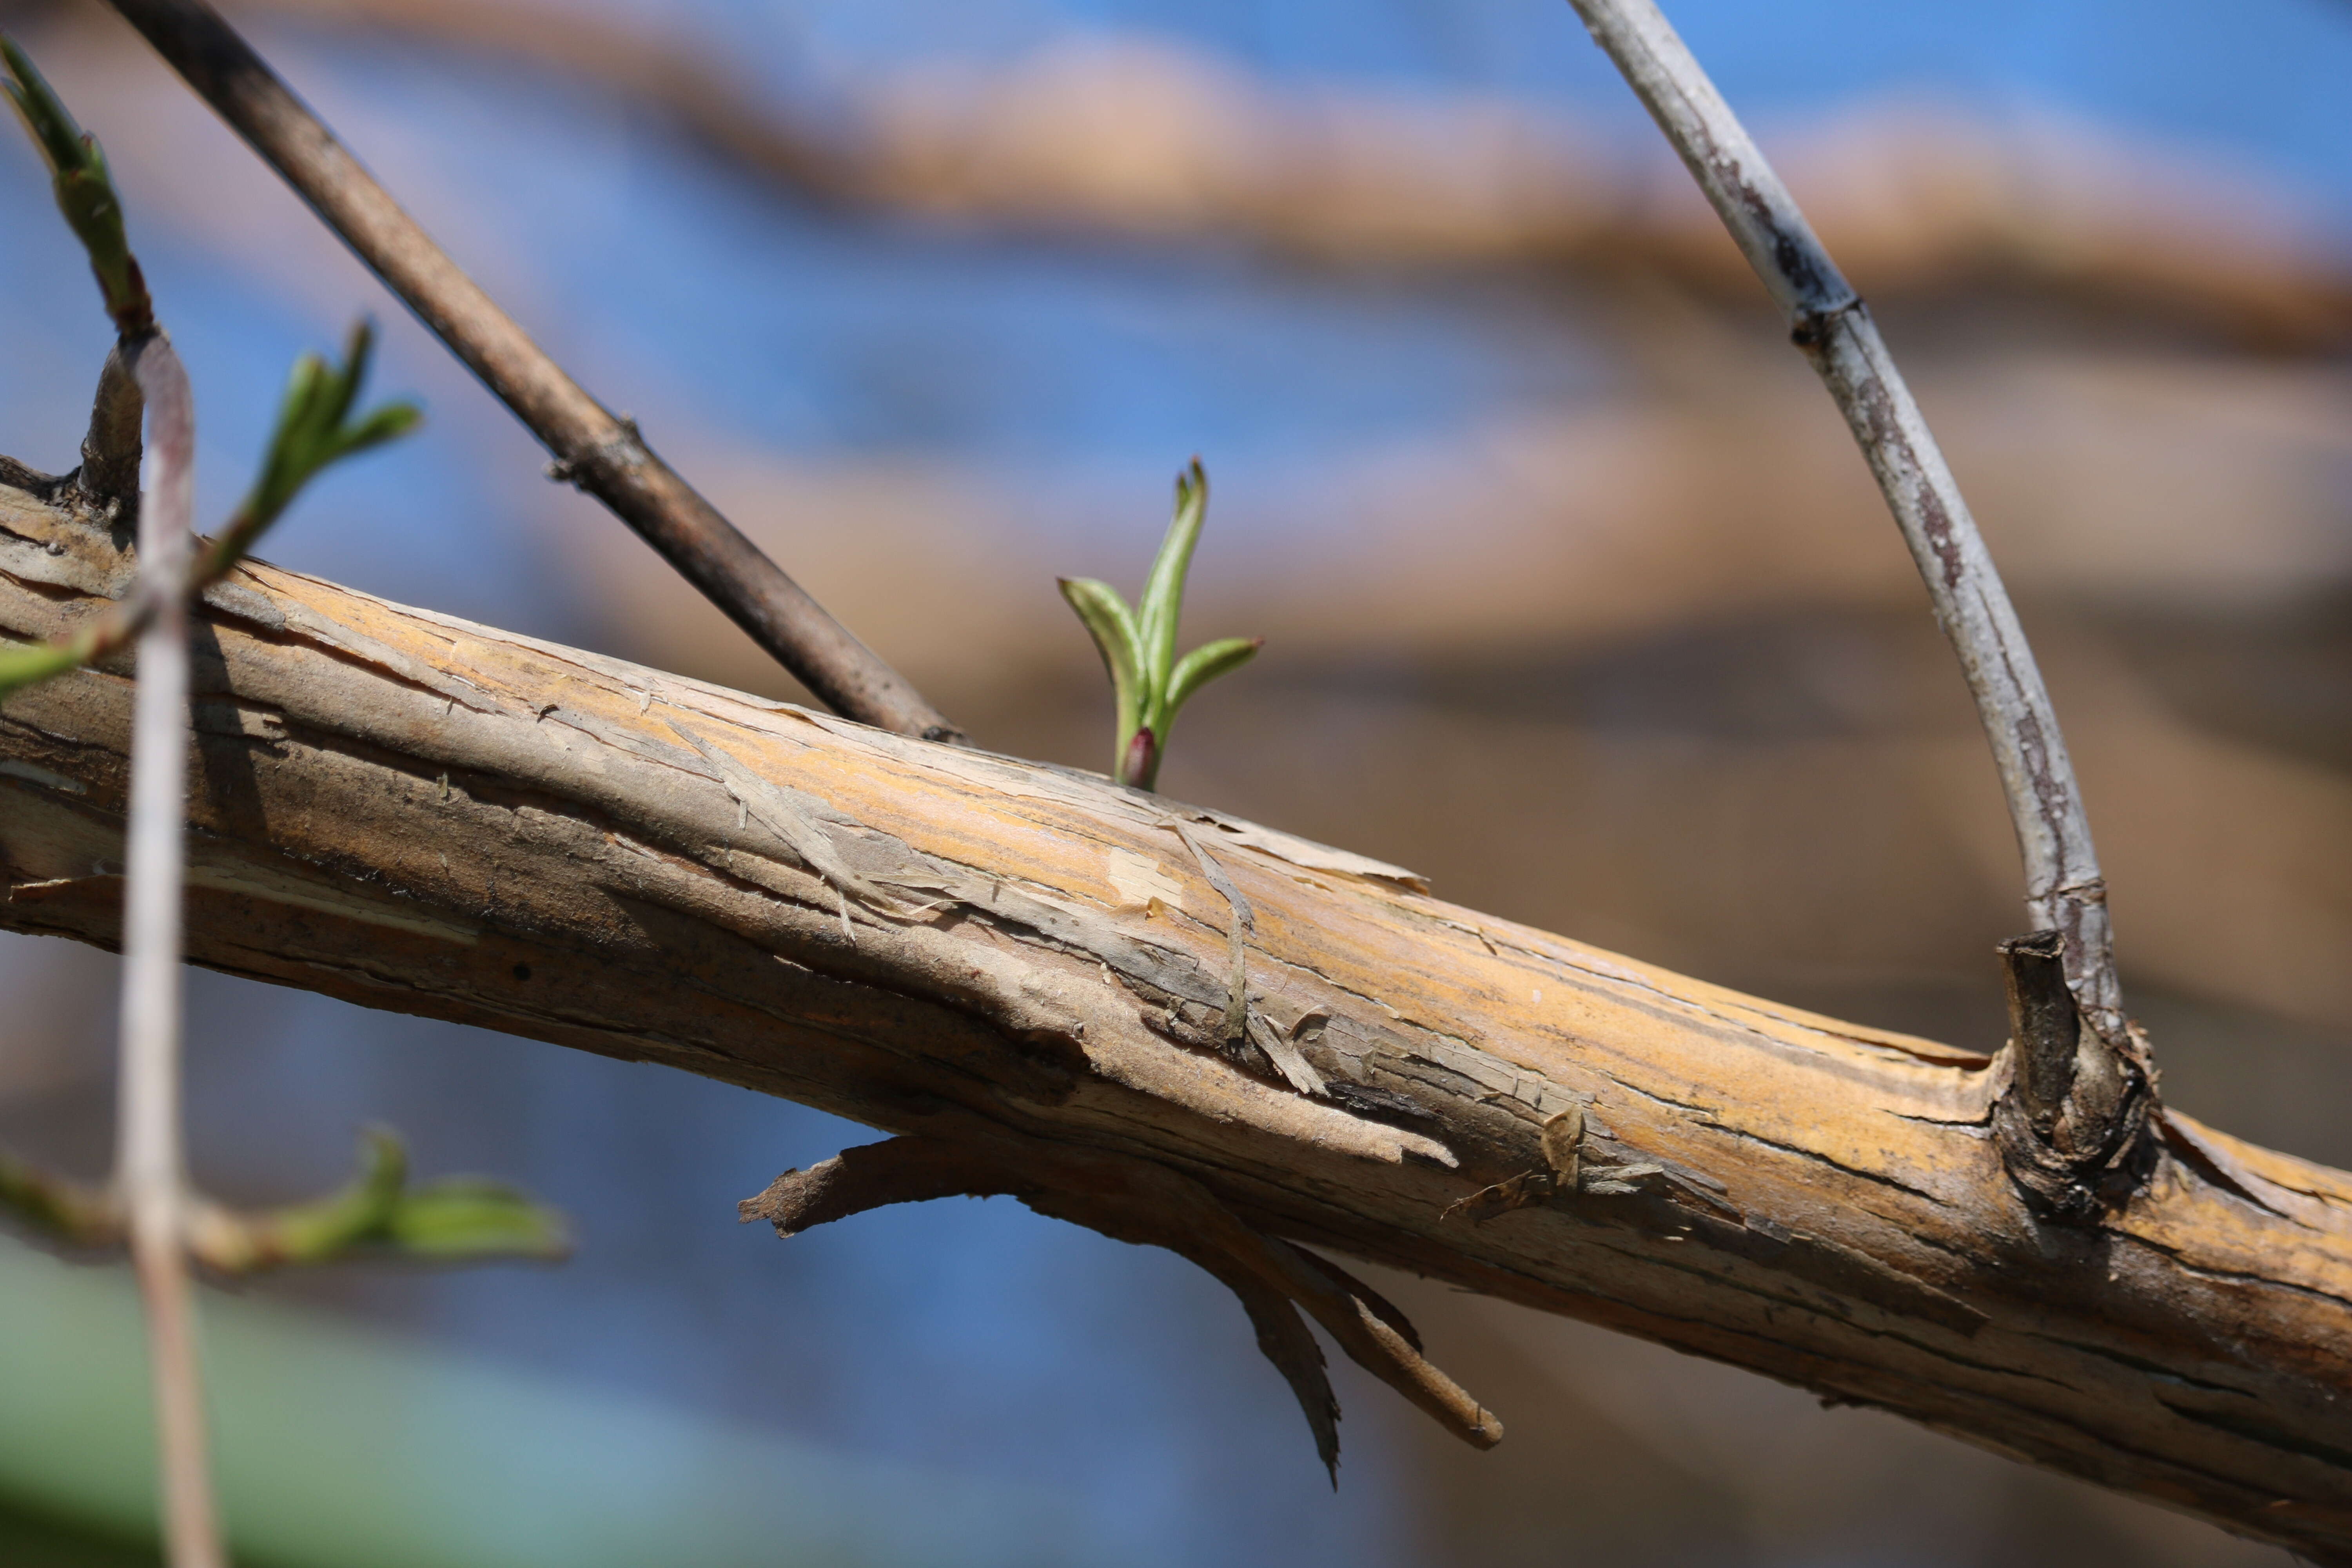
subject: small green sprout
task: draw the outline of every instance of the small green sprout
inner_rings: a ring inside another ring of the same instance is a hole
[[[357,1256],[402,1258],[436,1265],[516,1259],[559,1260],[571,1245],[565,1217],[509,1185],[478,1177],[456,1176],[411,1186],[405,1148],[396,1133],[373,1127],[364,1133],[359,1171],[348,1184],[320,1198],[269,1210],[236,1212],[199,1199],[189,1206],[187,1241],[192,1256],[215,1272],[241,1275]],[[52,1174],[0,1150],[0,1212],[27,1228],[73,1247],[103,1249],[125,1246],[129,1219],[119,1192]]]
[[[363,318],[351,328],[341,364],[331,364],[316,353],[303,353],[294,366],[258,475],[237,511],[206,552],[196,572],[199,584],[210,582],[235,564],[320,471],[340,460],[404,436],[420,423],[423,415],[414,404],[399,402],[380,405],[352,422],[349,416],[365,378],[373,347],[373,325]]]
[[[1133,612],[1115,588],[1093,579],[1059,579],[1060,589],[1093,638],[1114,687],[1117,710],[1114,775],[1123,785],[1153,790],[1173,719],[1187,700],[1210,680],[1247,662],[1264,643],[1262,638],[1228,637],[1202,645],[1178,659],[1174,648],[1186,578],[1206,511],[1207,480],[1197,457],[1177,479],[1174,515],[1149,575],[1139,609]]]
[[[58,205],[88,254],[109,313],[123,339],[142,338],[156,330],[152,304],[138,262],[128,247],[121,206],[112,185],[104,155],[95,138],[83,131],[28,58],[13,41],[0,35],[0,60],[7,68],[0,84],[48,164]]]
[[[339,460],[398,437],[416,426],[422,416],[411,403],[392,403],[351,418],[370,360],[373,330],[362,320],[352,328],[340,365],[306,352],[294,367],[257,480],[227,525],[207,548],[190,576],[189,590],[197,593],[233,568],[319,472]],[[123,214],[99,143],[78,122],[20,47],[0,34],[0,85],[51,169],[58,205],[88,253],[108,309],[126,346],[158,331],[139,264],[128,247]],[[0,649],[0,697],[74,669],[126,646],[153,613],[153,606],[133,600],[54,641]]]
[[[518,1258],[553,1259],[566,1256],[570,1243],[563,1217],[509,1185],[474,1177],[453,1177],[410,1187],[405,1148],[398,1136],[384,1128],[366,1130],[360,1170],[349,1185],[319,1200],[247,1216],[217,1237],[198,1236],[198,1257],[223,1272],[242,1273],[276,1266],[322,1262],[354,1252],[404,1257],[425,1262],[449,1263]]]

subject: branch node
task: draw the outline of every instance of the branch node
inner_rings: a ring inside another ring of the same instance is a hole
[[[2102,1035],[2080,1007],[2066,975],[2067,942],[2063,933],[2052,929],[2000,942],[2011,1024],[2009,1083],[1994,1106],[1993,1123],[2005,1166],[2028,1206],[2042,1218],[2076,1225],[2094,1223],[2143,1185],[2157,1148],[2148,1126],[2157,1100],[2155,1074],[2137,1028],[2127,1026],[2120,1047]]]
[[[89,426],[80,448],[81,463],[69,479],[72,490],[83,508],[122,540],[137,520],[142,447],[143,396],[127,366],[120,342],[107,354],[95,392]]]
[[[1811,352],[1825,342],[1832,328],[1840,318],[1849,315],[1868,315],[1868,306],[1859,294],[1849,293],[1844,301],[1822,308],[1802,310],[1794,317],[1789,336],[1791,343],[1801,350]]]

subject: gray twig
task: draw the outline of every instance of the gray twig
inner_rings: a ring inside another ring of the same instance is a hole
[[[186,1198],[180,1122],[181,964],[190,661],[184,591],[193,540],[193,400],[185,373],[169,342],[159,334],[125,343],[122,356],[146,402],[152,437],[152,484],[141,511],[139,572],[144,595],[155,605],[137,643],[123,935],[121,1100],[117,1184],[128,1213],[131,1255],[145,1307],[157,1418],[168,1560],[173,1568],[226,1568],[209,1474],[200,1368],[195,1347],[183,1212]]]
[[[1620,68],[1700,185],[1789,321],[1791,337],[1819,372],[1863,450],[1926,581],[1936,616],[1958,654],[1994,755],[2023,858],[2030,923],[2065,933],[2065,977],[2087,1020],[2110,1047],[2130,1049],[2112,952],[2105,889],[2070,760],[2031,648],[1965,500],[1863,300],[1838,270],[1792,198],[1653,0],[1570,0],[1599,44]]]
[[[632,421],[613,415],[569,377],[421,228],[221,16],[203,0],[114,0],[115,7],[311,206],[356,254],[542,442],[555,458],[555,471],[604,502],[822,700],[845,716],[906,734],[961,743],[964,735],[646,446]]]

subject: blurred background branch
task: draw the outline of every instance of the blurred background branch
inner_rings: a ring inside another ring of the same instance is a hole
[[[544,72],[609,95],[617,108],[656,115],[744,177],[825,205],[1073,241],[1240,243],[1302,266],[1432,269],[1504,267],[1601,275],[1606,283],[1658,277],[1738,302],[1755,297],[1743,260],[1683,195],[1677,172],[1598,137],[1574,117],[1495,93],[1393,92],[1272,81],[1161,37],[1110,37],[1062,44],[1002,65],[925,64],[877,78],[830,80],[782,98],[676,30],[535,0],[239,0],[231,13],[331,32],[380,34]],[[2201,320],[2252,344],[2282,351],[2337,349],[2352,340],[2352,269],[2336,247],[2274,209],[2210,223],[2215,205],[2244,207],[2243,193],[2150,145],[2101,145],[2066,129],[1898,104],[1794,137],[1783,155],[1826,242],[1876,298],[2020,287],[2051,289],[2093,307]]]

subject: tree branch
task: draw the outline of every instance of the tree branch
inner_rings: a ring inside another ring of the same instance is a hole
[[[2018,1194],[1991,1130],[2011,1059],[1815,1018],[1435,900],[1402,871],[1063,770],[922,743],[250,565],[209,593],[198,636],[189,956],[236,973],[697,1072],[951,1146],[1047,1145],[1174,1171],[1257,1235],[1329,1247],[1734,1363],[2203,1516],[2327,1563],[2352,1563],[2352,1179],[2166,1118],[2149,1181],[2089,1226],[2046,1224]],[[118,942],[127,689],[104,665],[16,694],[0,710],[0,926]],[[89,522],[0,489],[0,630],[47,637],[127,589],[120,553]],[[1298,1051],[1325,1089],[1308,1093],[1228,1037],[1235,909],[1170,824],[1185,825],[1253,913],[1242,947],[1246,1036]],[[1478,1225],[1451,1205],[1534,1172],[1550,1189]],[[1177,893],[1131,901],[1137,865]]]
[[[901,677],[853,636],[646,446],[632,421],[614,416],[577,384],[446,255],[239,36],[204,0],[116,0],[119,11],[554,455],[551,472],[597,497],[827,705],[846,716],[905,734],[961,742],[962,735]]]
[[[1864,301],[1842,275],[1783,184],[1653,0],[1570,0],[1599,44],[1619,68],[1685,163],[1787,320],[1792,340],[1818,371],[1863,451],[1926,583],[1937,618],[1958,658],[1992,751],[2023,859],[2029,921],[2063,933],[2064,976],[2103,1058],[2101,1075],[2118,1080],[2103,1126],[2084,1131],[2092,1143],[2145,1122],[2155,1086],[2144,1043],[2126,1019],[2113,953],[2105,886],[2071,761],[2032,649],[1960,490]],[[2082,1194],[2071,1191],[2059,1211],[2087,1213]]]

